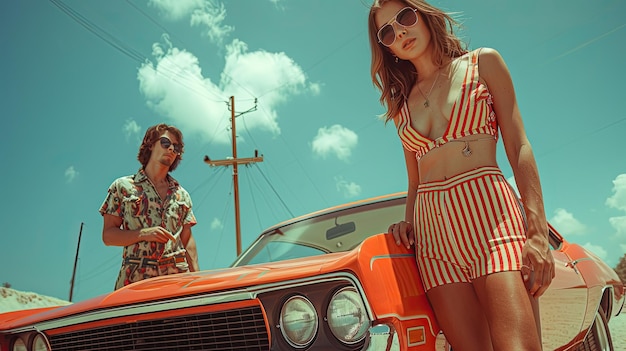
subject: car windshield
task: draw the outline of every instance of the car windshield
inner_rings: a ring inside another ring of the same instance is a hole
[[[351,250],[361,243],[364,239],[372,235],[386,232],[390,224],[402,220],[404,216],[405,198],[396,196],[368,203],[359,203],[349,206],[316,213],[298,218],[266,231],[235,261],[234,266],[272,262]]]

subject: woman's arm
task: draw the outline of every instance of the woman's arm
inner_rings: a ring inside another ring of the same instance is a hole
[[[415,243],[413,226],[414,228],[415,212],[415,202],[417,195],[417,190],[419,183],[419,177],[418,166],[415,152],[409,151],[403,148],[407,172],[408,184],[407,195],[405,209],[405,220],[389,226],[388,232],[393,235],[397,245],[402,244],[408,248]]]
[[[530,288],[530,293],[537,297],[542,296],[554,277],[554,261],[550,251],[548,236],[548,228],[544,208],[542,191],[537,167],[531,145],[527,137],[515,96],[514,86],[508,69],[500,54],[494,49],[483,49],[480,54],[479,61],[480,76],[486,83],[493,98],[495,111],[497,116],[507,157],[512,168],[527,218],[527,240],[522,253],[524,263],[534,268],[536,278],[535,283]]]

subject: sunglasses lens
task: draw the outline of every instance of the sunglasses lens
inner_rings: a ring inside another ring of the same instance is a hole
[[[390,46],[394,43],[396,34],[395,29],[391,23],[395,22],[404,27],[409,27],[413,26],[417,23],[418,19],[416,12],[414,9],[408,7],[401,10],[396,15],[393,22],[386,24],[378,30],[378,38],[381,43],[386,46]]]
[[[388,24],[387,24],[380,28],[378,35],[380,42],[384,45],[388,46],[392,45],[395,39],[395,31],[392,25]]]
[[[396,21],[401,25],[406,27],[415,25],[417,22],[417,17],[416,13],[413,9],[409,8],[404,8],[401,12],[400,11],[396,17]]]
[[[165,137],[161,137],[160,139],[160,143],[163,148],[167,149],[172,145],[171,140]],[[173,144],[174,151],[178,154],[181,154],[182,152],[182,145],[180,144]]]

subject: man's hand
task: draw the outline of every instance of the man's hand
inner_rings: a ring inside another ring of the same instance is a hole
[[[174,235],[164,228],[159,226],[154,227],[144,228],[140,230],[139,229],[139,233],[138,237],[139,241],[144,241],[165,243],[171,240],[176,242],[176,239]]]

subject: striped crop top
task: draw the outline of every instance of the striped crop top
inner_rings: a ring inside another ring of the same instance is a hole
[[[405,149],[416,153],[417,160],[433,149],[453,140],[476,134],[487,134],[493,136],[496,141],[498,137],[498,127],[491,94],[489,92],[487,86],[479,82],[478,65],[478,59],[479,49],[457,58],[460,60],[470,58],[459,95],[453,106],[446,130],[442,136],[434,140],[420,134],[411,124],[410,112],[406,100],[400,112],[394,119],[402,144]]]

